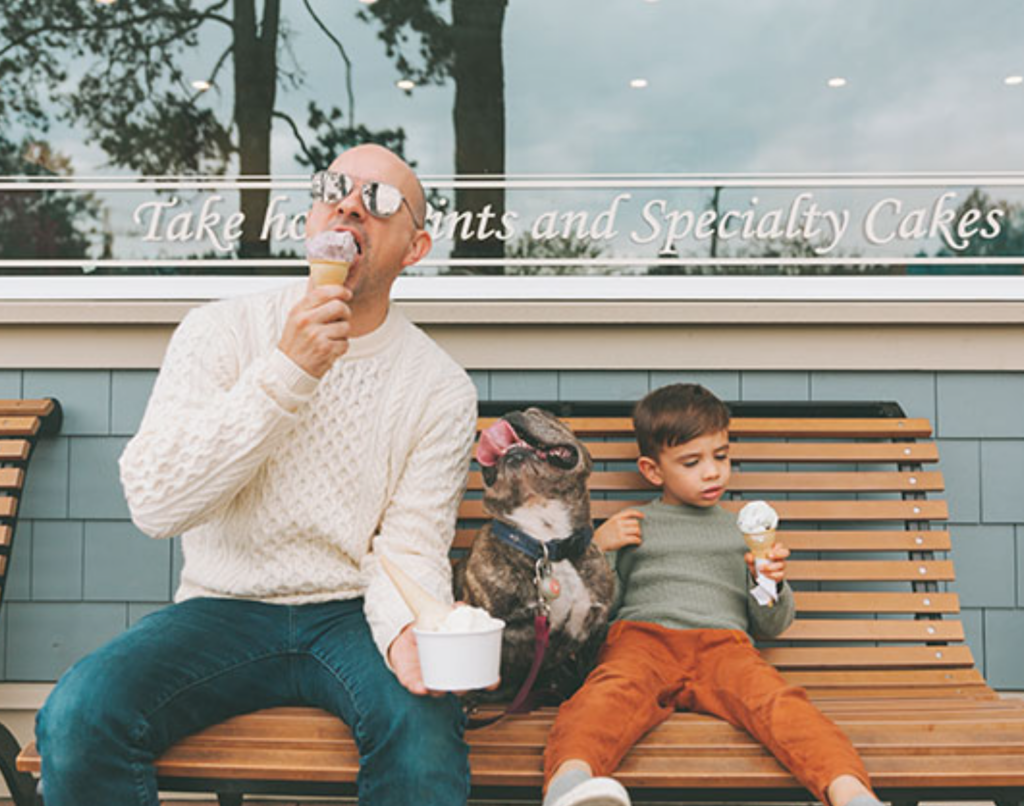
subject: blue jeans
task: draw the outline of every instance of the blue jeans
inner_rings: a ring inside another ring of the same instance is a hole
[[[456,697],[418,697],[405,690],[384,664],[364,617],[361,599],[302,606],[284,606],[232,600],[192,599],[149,615],[113,641],[75,664],[60,680],[37,717],[37,739],[42,759],[43,793],[47,806],[158,806],[158,796],[153,761],[170,745],[187,735],[236,715],[268,707],[303,704],[320,707],[339,716],[351,728],[360,754],[359,803],[371,806],[459,806],[467,801],[469,785],[468,750],[463,738],[465,719]]]

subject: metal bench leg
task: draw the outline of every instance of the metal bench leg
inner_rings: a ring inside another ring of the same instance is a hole
[[[219,806],[243,806],[243,801],[244,795],[235,793],[218,793],[217,796]]]
[[[21,749],[17,741],[7,728],[0,722],[0,770],[14,802],[15,806],[33,806],[35,799],[36,784],[32,776],[16,771],[16,758]]]

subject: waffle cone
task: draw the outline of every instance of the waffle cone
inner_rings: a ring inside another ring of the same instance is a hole
[[[768,529],[743,534],[748,549],[754,554],[755,559],[766,559],[769,551],[776,541],[776,529]]]
[[[404,601],[414,615],[417,628],[424,630],[436,630],[451,611],[452,607],[436,599],[385,555],[380,555],[380,563]]]

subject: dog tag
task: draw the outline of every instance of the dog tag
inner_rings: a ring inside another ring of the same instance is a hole
[[[557,598],[560,594],[560,584],[554,576],[551,565],[546,555],[537,561],[535,568],[535,583],[541,604],[546,606],[547,603]]]
[[[550,575],[541,577],[538,584],[540,594],[546,601],[552,601],[558,598],[560,594],[560,584],[555,577]]]

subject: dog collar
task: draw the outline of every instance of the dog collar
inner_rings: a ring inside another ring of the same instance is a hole
[[[503,542],[519,550],[536,561],[545,557],[545,545],[547,549],[547,559],[552,562],[578,557],[585,552],[593,537],[593,528],[585,527],[574,532],[569,537],[551,541],[540,541],[527,533],[504,522],[495,520],[492,524],[492,532]]]

